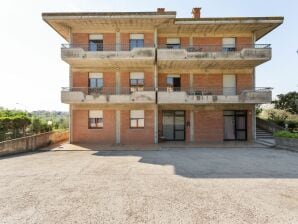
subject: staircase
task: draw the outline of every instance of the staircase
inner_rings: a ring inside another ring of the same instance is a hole
[[[257,142],[266,146],[270,147],[274,147],[275,145],[275,141],[272,134],[269,132],[263,129],[257,127],[256,130],[256,142]]]
[[[256,138],[259,139],[273,139],[273,135],[269,132],[263,129],[261,129],[257,127],[256,130]]]

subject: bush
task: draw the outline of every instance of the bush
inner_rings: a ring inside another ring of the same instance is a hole
[[[277,132],[276,132],[273,134],[275,138],[276,137],[287,138],[291,138],[298,139],[298,133],[293,133],[286,131],[279,131]]]

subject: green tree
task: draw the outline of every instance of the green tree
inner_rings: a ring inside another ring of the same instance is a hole
[[[286,94],[281,94],[277,95],[278,99],[279,100],[273,101],[276,109],[282,109],[294,114],[298,114],[298,107],[297,103],[298,97],[298,92],[293,91],[295,92],[290,92]]]

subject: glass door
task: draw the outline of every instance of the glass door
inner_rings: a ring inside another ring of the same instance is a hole
[[[247,115],[246,111],[224,111],[224,140],[247,140]]]
[[[185,112],[183,111],[164,111],[163,114],[163,136],[166,140],[171,141],[184,141],[185,139]]]

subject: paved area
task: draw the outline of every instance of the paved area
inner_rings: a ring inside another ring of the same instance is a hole
[[[57,149],[53,151],[27,154],[0,158],[0,223],[225,223],[229,224],[234,223],[298,223],[298,153],[286,151],[261,148],[176,149],[156,151],[90,151],[77,146],[75,151]]]

